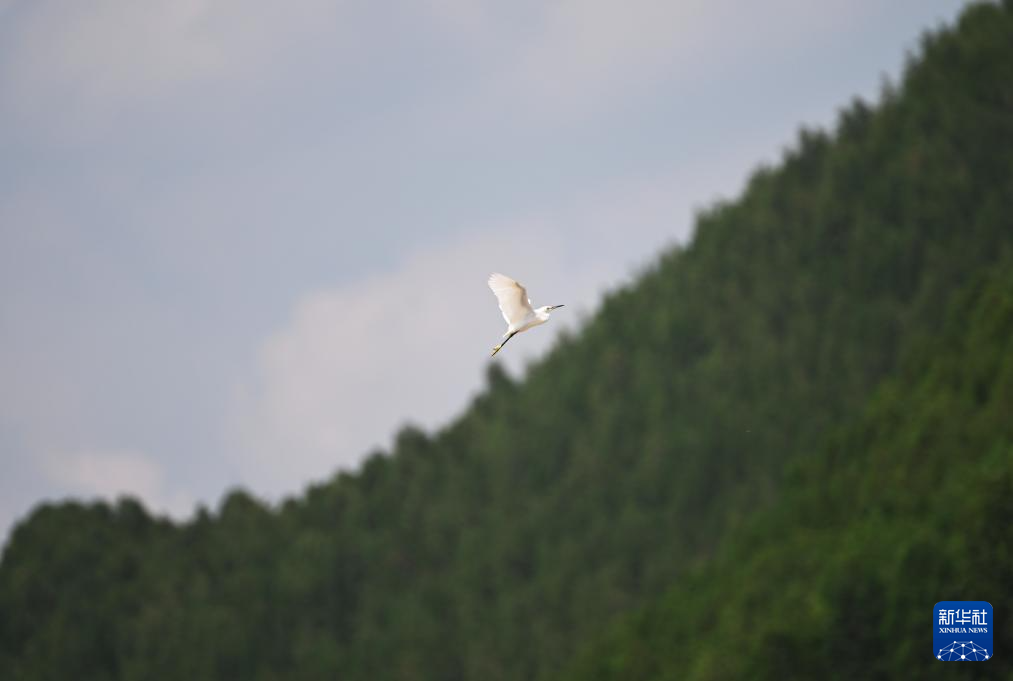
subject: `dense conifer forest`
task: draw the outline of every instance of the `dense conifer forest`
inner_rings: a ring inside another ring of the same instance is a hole
[[[579,332],[565,337],[519,382],[490,364],[487,387],[464,414],[438,432],[403,429],[392,448],[272,509],[241,490],[184,525],[154,517],[138,502],[43,504],[15,528],[0,560],[0,680],[303,679],[500,680],[599,679],[963,678],[972,672],[931,658],[931,608],[940,599],[988,600],[997,613],[996,656],[973,671],[1013,680],[1013,455],[1013,1],[968,6],[956,25],[926,35],[898,83],[885,86],[876,104],[856,100],[844,108],[833,131],[803,130],[777,166],[757,169],[741,196],[703,211],[689,244],[664,253],[628,287],[612,292]]]

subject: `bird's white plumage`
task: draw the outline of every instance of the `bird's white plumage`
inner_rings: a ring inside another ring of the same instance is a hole
[[[516,281],[506,275],[495,273],[489,277],[488,284],[497,299],[499,307],[508,326],[508,331],[519,329],[534,316],[534,310],[524,287]]]
[[[534,309],[524,287],[515,280],[500,273],[494,273],[489,277],[488,284],[495,295],[502,314],[508,326],[502,342],[494,347],[492,352],[493,356],[516,334],[547,322],[552,311],[563,305],[557,305],[545,306]]]

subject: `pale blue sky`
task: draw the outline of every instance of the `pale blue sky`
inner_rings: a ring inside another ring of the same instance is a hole
[[[484,279],[498,269],[526,283],[536,303],[568,303],[551,324],[514,341],[499,357],[515,372],[547,348],[555,332],[593,310],[602,291],[624,280],[665,245],[688,237],[694,209],[735,193],[759,162],[775,162],[801,124],[826,126],[855,94],[874,99],[885,73],[895,78],[922,30],[957,16],[958,0],[597,1],[495,3],[483,0],[375,3],[303,1],[210,0],[0,0],[0,493],[0,537],[39,500],[137,493],[156,509],[184,517],[198,501],[214,506],[225,490],[239,484],[272,501],[355,463],[407,421],[435,427],[462,410],[476,390],[503,324]]]

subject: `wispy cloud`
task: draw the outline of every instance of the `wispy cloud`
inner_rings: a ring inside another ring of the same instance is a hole
[[[491,347],[499,340],[505,326],[485,281],[491,271],[503,271],[525,283],[536,305],[565,303],[568,307],[547,325],[522,336],[497,357],[516,373],[548,347],[561,329],[574,327],[607,287],[628,278],[642,254],[687,238],[695,192],[715,191],[716,168],[712,172],[623,183],[608,188],[596,197],[536,216],[481,228],[479,234],[416,253],[393,270],[350,285],[315,291],[298,300],[287,323],[262,343],[248,380],[236,386],[228,433],[233,462],[246,484],[267,495],[296,491],[302,482],[356,465],[371,448],[388,445],[395,428],[408,421],[432,428],[463,408],[478,386]]]
[[[193,111],[204,112],[188,122],[198,128],[209,110],[228,110],[238,125],[246,106],[283,107],[299,81],[337,92],[353,81],[366,82],[372,69],[382,79],[390,67],[390,44],[427,52],[435,65],[454,68],[460,90],[452,96],[466,109],[507,106],[524,117],[585,115],[657,84],[659,78],[700,76],[758,49],[779,49],[786,41],[807,39],[796,30],[803,23],[812,33],[832,29],[857,12],[851,3],[835,0],[817,5],[796,0],[777,0],[771,3],[639,0],[619,4],[602,0],[512,3],[509,8],[486,0],[437,0],[419,5],[402,1],[383,8],[320,0],[300,0],[288,3],[193,0],[138,3],[127,0],[97,0],[84,4],[63,0],[44,0],[9,5],[9,20],[0,30],[0,112],[41,139],[87,140],[98,134],[113,134],[138,118],[180,123]],[[375,85],[361,88],[366,95],[377,92]]]
[[[251,381],[237,387],[231,425],[235,464],[248,484],[261,491],[294,491],[301,482],[359,462],[368,448],[386,443],[392,430],[406,419],[432,426],[461,406],[500,334],[501,319],[484,281],[490,271],[510,267],[533,283],[550,270],[562,244],[531,226],[513,229],[500,236],[484,236],[412,256],[396,270],[347,286],[313,292],[299,299],[288,323],[262,344]]]
[[[853,3],[837,0],[815,4],[798,0],[779,0],[763,3],[746,3],[727,0],[685,0],[681,2],[645,0],[617,3],[606,0],[565,0],[552,3],[538,3],[532,14],[531,28],[509,49],[498,77],[490,81],[489,95],[496,104],[523,102],[520,115],[570,123],[617,107],[626,99],[655,95],[662,82],[673,88],[682,82],[728,78],[730,70],[744,59],[755,59],[756,52],[777,53],[811,40],[821,33],[834,30],[857,14]],[[808,33],[800,34],[797,26],[806,25]]]
[[[63,0],[23,2],[9,10],[10,24],[0,33],[4,43],[0,50],[0,109],[30,131],[74,140],[84,139],[99,132],[111,133],[126,114],[152,115],[168,107],[178,107],[194,97],[233,95],[262,83],[276,81],[279,70],[306,56],[304,49],[323,36],[338,43],[355,41],[355,33],[343,31],[346,4],[307,0],[292,3],[242,2],[238,0],[180,0],[139,3],[122,0],[98,0],[84,4]]]
[[[151,457],[140,452],[131,450],[85,450],[51,455],[46,458],[44,470],[54,483],[68,494],[80,497],[97,497],[110,500],[123,496],[132,496],[143,500],[156,512],[170,514],[177,518],[186,516],[193,511],[194,501],[185,491],[168,489],[163,468]]]

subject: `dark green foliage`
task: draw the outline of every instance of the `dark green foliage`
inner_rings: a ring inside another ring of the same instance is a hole
[[[856,679],[965,678],[978,672],[989,678],[1013,677],[1013,632],[1003,624],[1013,605],[1009,578],[1013,571],[1013,368],[1013,258],[967,285],[951,304],[948,322],[933,339],[913,344],[896,377],[883,383],[860,415],[830,439],[819,457],[803,456],[787,469],[783,499],[725,538],[717,556],[682,579],[656,604],[630,617],[583,654],[564,678],[587,680],[782,678]],[[996,655],[982,671],[937,662],[931,655],[931,607],[938,599],[989,599],[997,614]]]
[[[955,29],[929,36],[902,83],[875,108],[858,101],[843,112],[834,134],[806,130],[778,168],[757,171],[742,197],[701,214],[692,243],[667,253],[631,287],[613,293],[577,337],[567,337],[519,383],[491,367],[488,388],[462,417],[439,433],[403,430],[392,453],[372,456],[357,474],[342,474],[273,510],[237,491],[216,512],[179,527],[151,519],[136,504],[42,507],[15,530],[0,563],[0,679],[545,679],[569,669],[570,678],[921,678],[931,603],[950,598],[1008,599],[1011,550],[998,518],[1013,518],[1010,502],[1010,279],[1013,239],[1013,3],[970,6]],[[876,659],[872,667],[857,667],[852,642]],[[911,632],[887,643],[884,630]],[[946,470],[955,455],[962,469]]]

